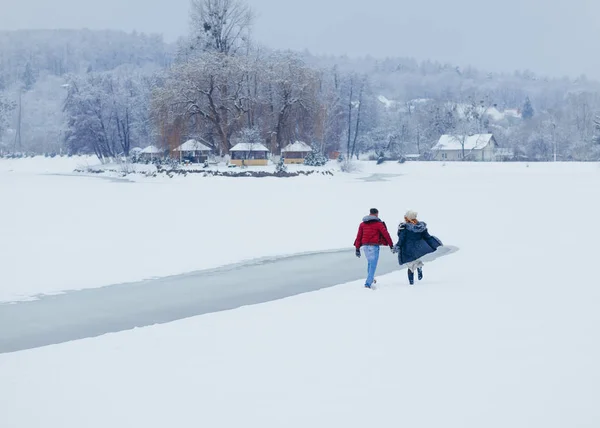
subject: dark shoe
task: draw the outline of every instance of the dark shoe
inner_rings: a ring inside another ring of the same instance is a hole
[[[408,270],[408,275],[409,283],[410,285],[414,285],[414,273],[412,271]]]
[[[422,268],[419,268],[418,271],[418,279],[420,282],[423,278],[423,273]]]

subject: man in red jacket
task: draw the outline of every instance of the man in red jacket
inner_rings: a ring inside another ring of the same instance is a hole
[[[378,262],[380,246],[383,245],[389,246],[393,253],[394,244],[385,224],[379,217],[379,210],[372,208],[369,215],[365,217],[360,225],[354,245],[356,249],[356,257],[361,258],[360,248],[362,247],[368,262],[368,273],[365,285],[366,288],[372,288],[373,283],[376,282],[374,278],[375,273]]]

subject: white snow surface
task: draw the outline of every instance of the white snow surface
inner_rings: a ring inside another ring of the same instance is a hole
[[[188,152],[193,152],[197,151],[204,152],[210,152],[212,148],[210,148],[198,141],[194,139],[190,139],[175,149],[175,151]]]
[[[146,154],[157,154],[164,153],[164,150],[152,145],[146,147],[139,153]]]
[[[3,203],[0,225],[1,286],[4,298],[75,287],[89,287],[146,276],[198,269],[241,259],[351,245],[362,214],[375,205],[392,231],[406,209],[416,209],[434,234],[461,251],[426,265],[424,281],[409,289],[404,270],[379,278],[378,291],[363,290],[361,281],[277,301],[131,331],[0,356],[0,426],[13,428],[198,427],[284,427],[551,428],[600,426],[600,347],[598,340],[600,290],[597,277],[597,238],[600,234],[600,203],[595,196],[600,184],[600,168],[594,164],[457,164],[420,163],[365,165],[361,174],[277,179],[178,178],[124,183],[78,177],[56,177],[6,170],[0,160],[0,190]],[[360,180],[374,172],[399,175],[377,177],[388,181]],[[348,263],[366,263],[349,255]]]

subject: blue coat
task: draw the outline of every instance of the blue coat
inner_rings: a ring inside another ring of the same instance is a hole
[[[415,261],[429,253],[433,252],[442,245],[441,241],[428,233],[427,226],[423,221],[416,224],[408,223],[401,223],[398,229],[399,242],[395,245],[398,252],[398,258],[401,265]]]

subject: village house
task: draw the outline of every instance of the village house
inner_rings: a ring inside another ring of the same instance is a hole
[[[431,149],[435,160],[450,161],[459,161],[463,160],[472,161],[496,161],[497,142],[492,134],[475,134],[466,137],[453,135],[442,135],[436,145]]]
[[[155,146],[152,145],[145,148],[139,152],[139,155],[140,159],[147,161],[152,161],[158,159],[162,159],[164,156],[164,150],[161,149]]]
[[[282,156],[285,164],[303,164],[305,159],[307,155],[313,151],[311,147],[307,144],[301,141],[295,141],[294,143],[290,144],[283,149],[282,150]]]
[[[269,150],[263,145],[259,143],[239,143],[230,149],[231,157],[230,163],[237,166],[264,166],[268,165],[268,158]]]
[[[207,146],[200,142],[194,139],[190,139],[175,149],[175,151],[179,156],[180,162],[184,160],[197,163],[202,163],[206,161],[208,157],[212,150]]]

